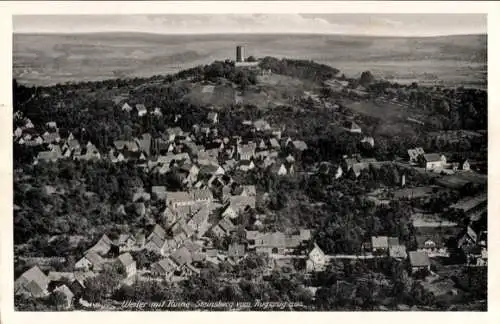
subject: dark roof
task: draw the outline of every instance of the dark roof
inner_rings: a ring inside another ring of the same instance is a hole
[[[410,251],[409,254],[409,258],[411,266],[416,267],[423,267],[428,266],[430,265],[430,261],[428,256],[426,252],[420,251]]]
[[[450,206],[450,208],[459,209],[465,212],[467,212],[482,204],[487,201],[487,194],[486,193],[470,198],[465,198]]]
[[[388,237],[388,246],[390,247],[394,246],[398,246],[399,244],[399,239],[396,237]]]
[[[83,287],[85,287],[84,281],[89,278],[95,277],[96,275],[94,272],[90,271],[86,272],[75,272],[75,280]]]
[[[190,252],[197,252],[201,250],[202,246],[190,240],[186,240],[183,244],[183,246],[187,248]]]
[[[163,239],[165,237],[166,233],[165,231],[160,225],[156,224],[154,227],[152,232],[149,238],[148,238],[149,240],[152,236],[154,234],[160,238]]]
[[[230,231],[234,230],[235,227],[233,223],[229,220],[225,218],[221,220],[218,225],[224,230],[227,232]]]
[[[95,245],[90,248],[87,252],[88,253],[92,252],[95,253],[99,253],[104,254],[108,253],[111,248],[112,241],[110,240],[108,236],[104,234]]]
[[[49,283],[49,278],[42,272],[38,266],[34,266],[22,274],[16,281],[16,283],[28,283],[32,281],[34,281],[42,290],[47,288],[47,287]]]
[[[423,155],[426,162],[437,162],[441,160],[441,155],[436,153],[428,153],[430,154],[425,154]]]
[[[53,291],[57,291],[62,293],[66,296],[68,300],[72,300],[72,299],[74,296],[73,292],[65,285],[62,285],[58,287]]]
[[[192,262],[192,257],[190,252],[186,247],[182,247],[178,249],[171,255],[171,256],[174,261],[180,266]]]
[[[174,270],[175,270],[176,266],[174,262],[169,258],[166,258],[161,260],[156,263],[160,268],[166,272],[170,272]]]
[[[30,293],[31,295],[36,297],[41,296],[44,294],[44,289],[35,281],[33,280],[23,286],[25,290],[26,291]]]

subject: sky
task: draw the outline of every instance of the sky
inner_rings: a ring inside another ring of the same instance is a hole
[[[431,36],[473,34],[487,34],[487,23],[485,14],[204,14],[177,14],[173,15],[21,15],[13,16],[13,33],[82,33],[105,32],[138,32],[168,34],[215,34],[238,33],[306,33],[378,36]]]

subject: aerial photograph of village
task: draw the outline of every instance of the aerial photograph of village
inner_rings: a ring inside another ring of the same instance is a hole
[[[13,143],[14,303],[16,311],[487,311],[487,237],[488,119],[486,14],[196,14],[174,15],[133,15],[13,16]]]

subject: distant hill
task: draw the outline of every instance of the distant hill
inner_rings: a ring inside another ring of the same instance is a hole
[[[438,79],[450,85],[460,84],[485,87],[487,77],[487,35],[472,35],[417,38],[320,35],[169,35],[134,33],[96,33],[92,34],[13,34],[13,74],[21,83],[40,84],[52,84],[60,82],[107,79],[117,77],[147,76],[176,72],[182,69],[234,57],[236,43],[243,43],[247,45],[246,55],[284,57],[312,60],[332,66],[349,75],[355,76],[366,70],[371,70],[377,77],[391,78],[397,81],[432,80]]]

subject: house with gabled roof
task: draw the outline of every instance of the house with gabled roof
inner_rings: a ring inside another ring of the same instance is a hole
[[[217,124],[218,122],[218,114],[219,113],[211,111],[213,112],[209,112],[207,116],[207,120],[211,123],[213,124]]]
[[[289,144],[291,148],[299,152],[301,152],[307,150],[308,146],[307,145],[304,141],[300,140],[296,140],[294,141],[293,141]]]
[[[323,271],[325,268],[327,264],[326,254],[323,251],[316,243],[314,243],[313,248],[309,251],[308,255],[308,259],[306,261],[306,270],[307,272],[318,271]]]
[[[51,151],[41,151],[41,153],[40,151],[35,159],[34,164],[38,164],[39,161],[42,161],[48,163],[53,162],[57,162],[58,159],[62,157],[57,153],[59,152]]]
[[[126,278],[130,278],[136,274],[136,263],[130,253],[127,252],[118,256],[118,261],[125,271]]]
[[[170,258],[168,257],[152,264],[151,267],[151,271],[152,275],[164,278],[164,279],[168,280],[172,277],[174,273],[178,268],[178,265]]]
[[[179,127],[174,127],[172,128],[168,128],[165,132],[165,134],[169,141],[172,142],[178,137],[180,137],[184,135],[184,131]]]
[[[238,144],[236,149],[239,160],[245,161],[249,161],[250,160],[254,157],[256,148],[256,144],[252,142],[253,143],[243,144]]]
[[[190,195],[193,201],[197,203],[200,202],[210,202],[213,200],[213,196],[212,192],[208,189],[207,188],[203,189],[193,189],[190,193]]]
[[[238,169],[244,172],[249,172],[247,171],[251,170],[255,168],[255,165],[253,161],[249,160],[240,160],[238,164]]]
[[[460,162],[460,166],[461,170],[466,171],[470,171],[470,164],[469,160],[465,159]]]
[[[21,137],[23,132],[22,128],[18,127],[17,127],[14,132],[15,139],[16,138],[17,138]]]
[[[160,253],[161,250],[164,244],[165,240],[159,236],[155,235],[151,235],[146,241],[145,246],[144,244],[144,249],[157,252]]]
[[[362,129],[361,128],[358,124],[353,121],[350,121],[345,124],[345,126],[346,130],[351,133],[362,133]]]
[[[115,149],[119,151],[126,151],[135,152],[139,151],[139,148],[136,142],[135,141],[117,140],[113,142],[114,146]]]
[[[91,252],[92,252],[103,255],[107,254],[111,249],[113,243],[111,239],[105,234],[98,240],[98,242],[97,243],[86,251],[86,253]]]
[[[233,243],[228,246],[227,257],[237,263],[238,262],[245,257],[246,253],[245,252],[245,245],[236,243]]]
[[[269,139],[269,144],[272,149],[280,149],[281,146],[280,145],[277,139],[273,137]]]
[[[121,108],[123,112],[124,111],[129,112],[133,110],[133,109],[128,103],[124,103]]]
[[[85,271],[90,271],[88,270],[96,271],[98,272],[103,270],[103,267],[106,262],[106,260],[96,253],[97,252],[86,252],[84,256],[74,264],[76,265],[74,266],[76,270]]]
[[[145,133],[135,140],[138,146],[139,150],[145,154],[146,156],[150,156],[151,154],[152,140],[152,138],[151,134],[147,133]]]
[[[54,293],[58,292],[65,296],[66,299],[64,305],[62,306],[66,309],[70,308],[73,302],[74,294],[70,289],[70,288],[65,285],[62,285],[54,289],[53,293]]]
[[[48,286],[50,281],[48,277],[42,272],[38,266],[34,266],[26,271],[14,281],[15,295],[20,295],[22,294],[37,298],[46,296],[48,293]]]
[[[211,232],[218,237],[223,237],[228,235],[235,230],[235,227],[233,223],[227,218],[222,218],[213,228],[212,226]]]
[[[421,163],[423,167],[427,170],[440,170],[444,168],[446,164],[446,158],[444,155],[436,153],[428,153],[430,154],[425,154],[421,156]]]
[[[412,273],[415,273],[419,271],[424,270],[430,271],[430,261],[429,257],[427,253],[423,251],[410,251],[409,254],[409,261]]]
[[[174,208],[176,208],[180,206],[186,206],[191,204],[192,202],[192,198],[188,192],[184,191],[179,191],[175,192],[171,191],[167,192],[166,202],[167,206],[171,206]]]
[[[115,245],[119,247],[120,251],[126,251],[131,250],[136,246],[137,242],[134,236],[130,234],[120,234],[117,240],[116,241]]]
[[[204,165],[200,165],[198,174],[197,175],[204,178],[210,178],[213,176],[221,175],[225,174],[225,171],[220,165],[216,164],[208,164]]]
[[[361,141],[362,144],[365,144],[371,147],[372,149],[375,145],[375,143],[374,138],[369,136],[365,136]]]
[[[353,164],[348,173],[349,174],[355,178],[358,178],[361,174],[363,170],[369,170],[370,168],[370,164],[366,162],[359,162]]]
[[[136,103],[135,108],[137,111],[138,116],[141,117],[146,115],[148,111],[147,110],[147,109],[144,104],[137,104]]]
[[[148,241],[154,237],[155,236],[161,238],[161,239],[165,238],[166,234],[166,232],[160,225],[156,224],[153,229],[149,236],[148,236],[146,240]]]
[[[73,293],[75,293],[75,295],[79,295],[84,291],[86,287],[85,285],[85,281],[90,278],[94,278],[98,275],[92,271],[85,271],[87,272],[81,271],[79,271],[74,273],[75,280],[71,283],[70,288]]]
[[[399,245],[399,240],[397,237],[377,236],[372,236],[371,239],[371,251],[375,254],[388,254],[389,252],[390,247],[397,246]]]
[[[191,217],[187,223],[188,227],[192,228],[197,237],[202,237],[208,230],[210,225],[208,222],[208,220],[210,213],[209,203],[203,203],[205,204],[200,204],[198,208],[192,211]]]
[[[171,254],[171,259],[176,263],[178,267],[181,267],[192,262],[192,257],[190,251],[184,246],[183,246]]]
[[[472,246],[477,244],[477,239],[478,237],[476,232],[469,226],[468,226],[465,233],[458,239],[457,243],[457,247],[461,249],[468,246]]]
[[[303,243],[308,241],[310,238],[300,234],[293,235],[284,233],[279,231],[273,232],[262,233],[255,231],[246,231],[246,237],[249,249],[254,250],[258,253],[271,254],[285,254],[291,252],[302,245]]]

